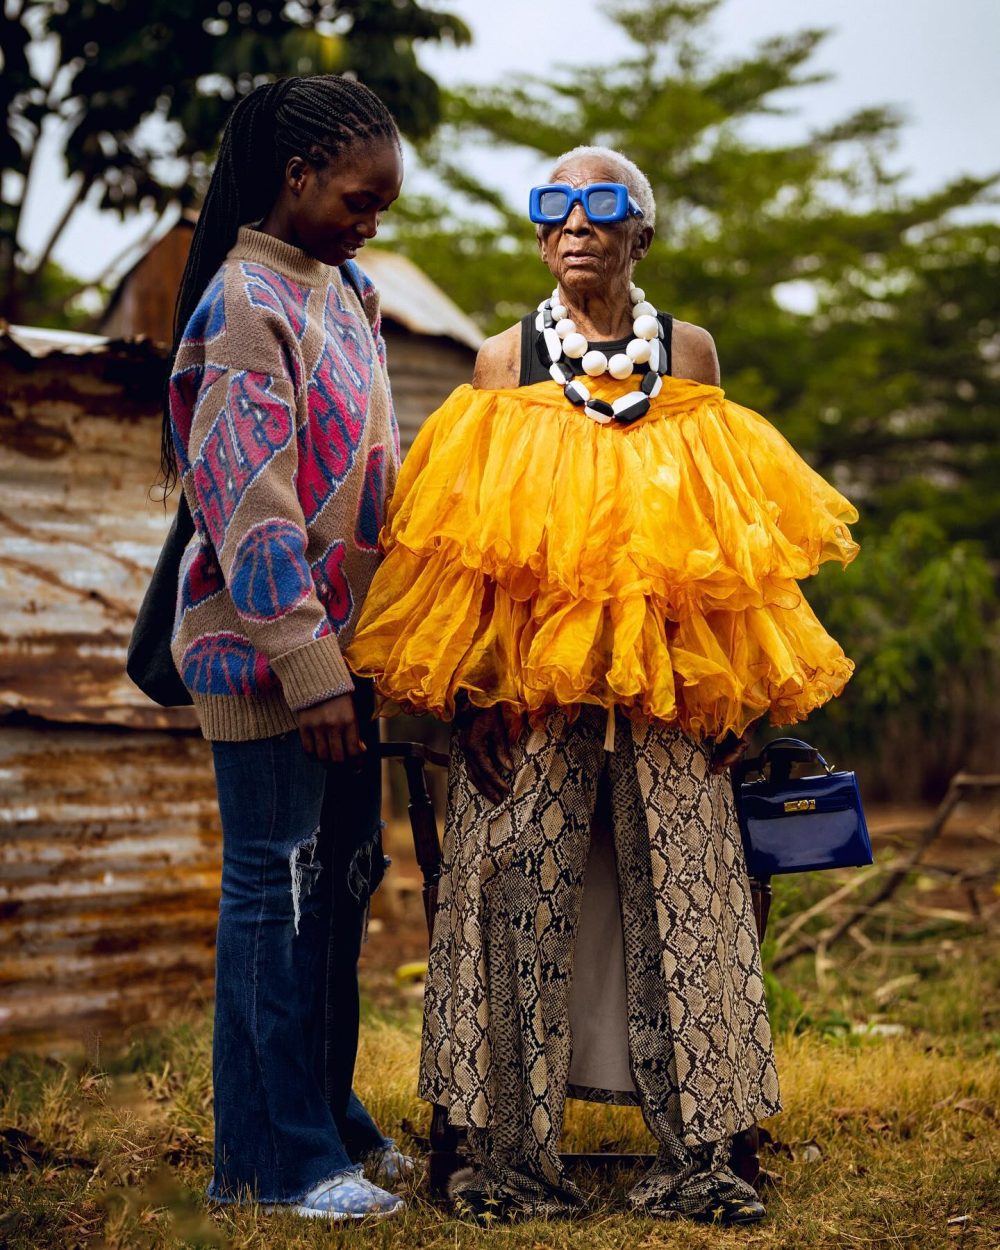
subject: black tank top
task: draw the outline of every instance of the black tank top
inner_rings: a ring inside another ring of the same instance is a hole
[[[521,348],[519,386],[526,386],[550,379],[549,367],[542,361],[537,345],[540,334],[535,328],[536,310],[521,318]],[[666,352],[666,373],[672,375],[672,336],[673,316],[667,313],[658,313],[663,329],[662,342]],[[610,342],[597,342],[590,344],[591,348],[604,351],[609,357],[617,352],[623,352],[632,335],[628,338]]]

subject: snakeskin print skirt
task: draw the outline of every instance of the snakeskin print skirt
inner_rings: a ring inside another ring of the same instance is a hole
[[[419,1093],[448,1109],[450,1123],[468,1129],[468,1148],[479,1180],[546,1214],[579,1205],[583,1196],[563,1171],[558,1152],[566,1093],[605,1101],[638,1102],[659,1146],[657,1165],[632,1193],[633,1204],[653,1210],[658,1202],[692,1210],[709,1181],[739,1184],[725,1166],[731,1136],[781,1108],[752,905],[729,779],[709,771],[710,751],[677,730],[617,715],[614,752],[604,751],[605,712],[586,707],[572,722],[559,710],[514,743],[510,796],[494,806],[473,786],[453,737],[439,902],[432,940],[425,1003]],[[599,787],[606,789],[621,917],[625,1022],[631,1090],[569,1087],[572,1052],[570,1010],[578,925]]]

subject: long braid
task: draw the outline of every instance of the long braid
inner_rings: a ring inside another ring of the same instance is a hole
[[[368,88],[356,80],[334,75],[318,75],[305,78],[288,78],[253,90],[235,106],[226,124],[210,184],[197,222],[175,305],[171,362],[176,356],[188,322],[208,284],[234,244],[239,227],[265,217],[278,194],[288,160],[297,154],[321,169],[355,142],[383,138],[399,141],[398,128],[386,105]],[[161,470],[165,496],[171,492],[177,480],[177,466],[170,421],[169,390],[165,396],[161,441]]]

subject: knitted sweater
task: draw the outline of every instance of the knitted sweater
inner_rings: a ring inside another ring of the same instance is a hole
[[[399,447],[379,327],[378,296],[371,282],[354,266],[364,304],[338,271],[272,236],[243,226],[235,245],[209,285],[186,328],[170,382],[170,413],[181,481],[196,524],[181,564],[172,646],[174,662],[193,699],[206,739],[247,741],[295,729],[293,712],[354,689],[343,654],[379,560],[378,541],[386,501],[397,476]]]

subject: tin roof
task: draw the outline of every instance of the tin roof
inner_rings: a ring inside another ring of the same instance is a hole
[[[450,337],[477,351],[485,338],[478,326],[416,265],[406,257],[386,250],[365,247],[358,262],[379,289],[383,316],[393,320],[414,333]]]

